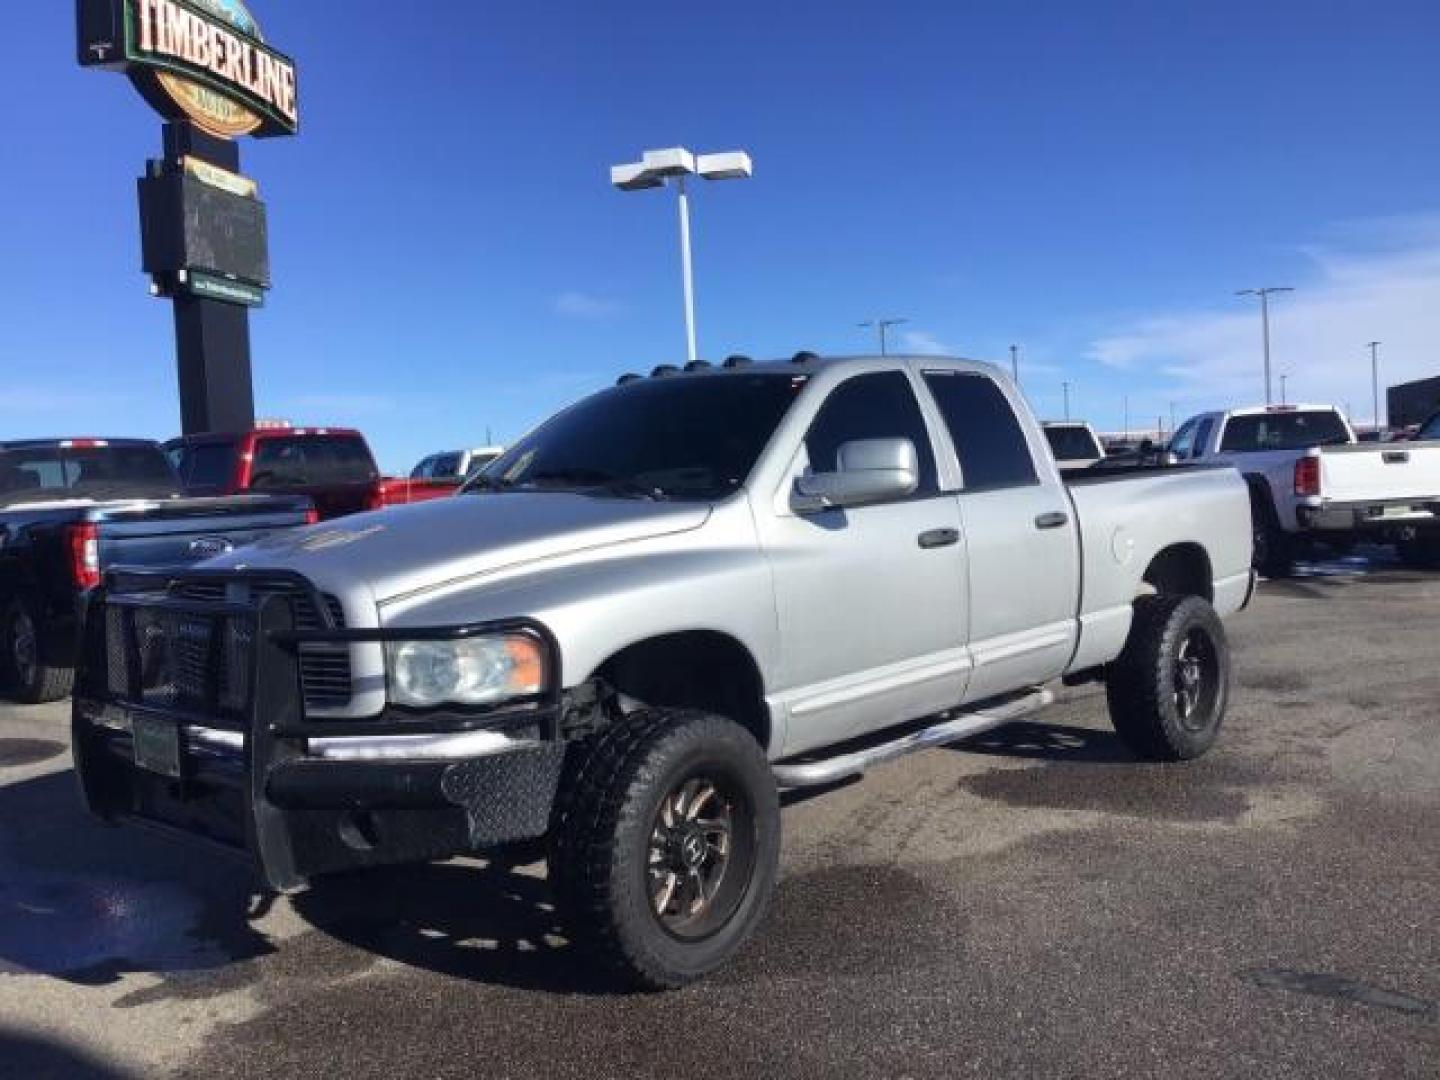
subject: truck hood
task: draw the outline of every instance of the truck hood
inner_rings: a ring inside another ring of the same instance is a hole
[[[274,535],[204,564],[207,569],[289,569],[323,582],[349,581],[368,585],[378,602],[539,560],[698,528],[709,517],[710,505],[594,497],[568,492],[506,492],[467,494],[368,513]]]

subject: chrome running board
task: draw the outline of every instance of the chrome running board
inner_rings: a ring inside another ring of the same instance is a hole
[[[1047,689],[1039,688],[992,704],[942,714],[945,719],[892,740],[828,758],[778,763],[772,767],[777,783],[783,788],[797,788],[828,784],[863,773],[870,768],[910,753],[959,741],[1026,717],[1052,703],[1055,695]]]

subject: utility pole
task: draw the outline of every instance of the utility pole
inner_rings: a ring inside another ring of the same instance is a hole
[[[1172,400],[1169,405],[1170,433],[1172,437],[1177,428],[1176,415],[1176,403]]]
[[[1237,291],[1236,296],[1258,296],[1260,300],[1261,314],[1265,401],[1267,405],[1272,404],[1270,333],[1269,326],[1269,298],[1272,294],[1295,291],[1290,287],[1263,287]]]
[[[1064,406],[1063,417],[1067,422],[1070,418],[1070,412],[1069,397],[1070,383],[1067,381],[1063,381],[1062,386],[1064,398]]]
[[[1009,346],[1012,366],[1012,379],[1018,387],[1019,382],[1018,369],[1018,346],[1013,344]]]
[[[879,318],[856,324],[863,329],[875,328],[878,334],[880,354],[882,357],[888,355],[888,344],[887,333],[891,327],[909,322],[907,318]]]
[[[1282,406],[1287,404],[1287,394],[1286,387],[1288,376],[1285,372],[1279,375],[1280,387],[1280,403]]]
[[[1378,432],[1381,428],[1379,407],[1378,348],[1381,342],[1373,341],[1367,344],[1370,351],[1372,374],[1372,385],[1374,428]]]
[[[1123,433],[1125,441],[1129,442],[1130,430],[1130,418],[1128,394],[1123,397],[1124,405],[1124,414]]]

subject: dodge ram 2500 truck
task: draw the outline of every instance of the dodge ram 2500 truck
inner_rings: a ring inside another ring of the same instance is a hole
[[[1117,732],[1142,759],[1190,759],[1208,750],[1226,713],[1230,664],[1221,618],[1242,609],[1253,589],[1248,493],[1233,469],[1144,468],[1060,477],[1042,432],[1014,385],[987,365],[925,357],[823,360],[804,354],[795,362],[659,369],[574,404],[522,439],[456,497],[297,530],[177,574],[115,574],[91,601],[73,719],[75,763],[91,810],[105,820],[140,819],[214,839],[251,858],[274,888],[365,865],[437,859],[545,837],[552,891],[576,941],[633,984],[675,987],[718,967],[753,933],[778,874],[780,788],[830,784],[911,750],[959,740],[1035,712],[1053,699],[1049,683],[1103,680]]]
[[[1201,414],[1181,425],[1169,445],[1173,459],[1181,463],[1230,464],[1244,476],[1252,498],[1255,565],[1269,577],[1286,576],[1305,540],[1345,545],[1362,538],[1395,543],[1404,561],[1422,566],[1434,562],[1440,541],[1440,443],[1358,443],[1346,419],[1333,407],[1318,405],[1267,406]]]
[[[308,499],[257,495],[219,499],[179,499],[180,484],[156,442],[132,439],[50,439],[0,442],[0,692],[27,704],[58,700],[71,692],[81,601],[88,590],[99,583],[104,570],[117,562],[165,567],[188,564],[250,542],[269,531],[299,526],[314,520]]]

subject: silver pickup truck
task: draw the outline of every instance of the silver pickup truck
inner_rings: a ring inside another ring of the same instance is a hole
[[[1253,590],[1246,486],[1231,468],[1096,469],[1065,483],[1015,386],[987,365],[931,358],[819,359],[805,353],[792,362],[663,368],[585,399],[535,429],[456,498],[362,515],[269,539],[182,573],[114,575],[91,601],[74,721],[76,765],[91,809],[105,820],[139,818],[222,841],[251,857],[276,889],[356,866],[443,858],[544,837],[555,899],[577,941],[632,984],[675,987],[715,969],[752,934],[778,873],[780,788],[830,784],[913,749],[955,741],[1035,712],[1054,698],[1047,683],[1104,680],[1116,731],[1141,759],[1192,759],[1212,745],[1226,709],[1230,666],[1221,618],[1244,608]]]

